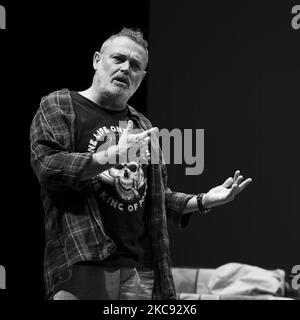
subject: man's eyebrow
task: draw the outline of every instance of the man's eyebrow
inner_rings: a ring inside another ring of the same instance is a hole
[[[140,66],[142,65],[142,61],[133,57],[132,56],[131,61],[132,61],[136,63]]]
[[[138,59],[140,58],[131,57],[130,60],[136,63],[141,66],[142,64],[142,58]],[[128,59],[127,58],[127,54],[119,52],[112,52],[112,55],[116,55],[120,57]]]

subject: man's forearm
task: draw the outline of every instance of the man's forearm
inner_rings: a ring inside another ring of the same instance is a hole
[[[183,214],[186,214],[192,212],[198,211],[198,208],[196,196],[193,197],[188,201],[186,206],[184,210],[183,209]]]
[[[183,210],[183,214],[186,214],[192,212],[199,211],[197,200],[197,198],[198,197],[194,196],[188,202],[185,209]],[[205,194],[202,198],[202,203],[205,208],[208,208],[207,204],[205,200],[205,196],[206,196]]]

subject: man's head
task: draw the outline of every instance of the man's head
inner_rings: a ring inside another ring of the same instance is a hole
[[[143,38],[142,32],[124,28],[117,34],[113,35],[104,42],[99,52],[95,52],[93,60],[93,66],[95,70],[95,74],[93,82],[93,86],[97,93],[103,99],[120,107],[125,106],[128,100],[138,88],[146,73],[145,69],[148,61],[148,57],[147,42]]]

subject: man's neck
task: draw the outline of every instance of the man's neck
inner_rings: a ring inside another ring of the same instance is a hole
[[[126,104],[121,104],[113,103],[112,104],[111,99],[106,99],[104,98],[93,89],[93,87],[91,87],[86,90],[78,92],[80,94],[86,98],[90,100],[101,107],[105,109],[116,111],[118,111],[122,110],[126,108]]]

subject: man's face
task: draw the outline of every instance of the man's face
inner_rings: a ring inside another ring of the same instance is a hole
[[[147,64],[147,55],[143,47],[126,37],[118,37],[108,41],[102,54],[96,53],[94,57],[94,64],[97,91],[115,101],[125,105],[129,98],[132,96],[139,86],[146,73],[145,68]]]

